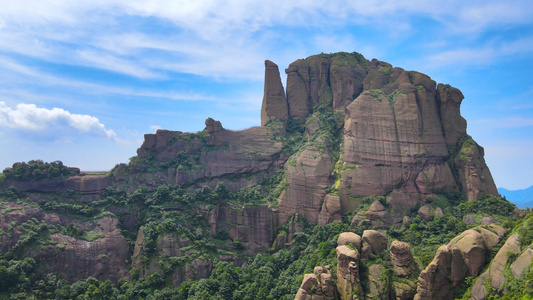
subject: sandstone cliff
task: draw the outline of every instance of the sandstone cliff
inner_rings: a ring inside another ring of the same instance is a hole
[[[291,214],[297,213],[311,223],[330,222],[338,215],[359,208],[361,196],[383,195],[392,208],[391,217],[387,224],[398,224],[406,213],[437,193],[453,191],[466,194],[469,201],[475,200],[482,194],[498,194],[491,175],[483,159],[483,148],[467,135],[466,122],[460,114],[460,106],[464,96],[459,90],[448,85],[437,84],[426,75],[413,71],[407,71],[375,59],[369,61],[356,52],[316,55],[295,61],[287,69],[287,92],[283,89],[277,64],[265,61],[265,82],[263,104],[261,112],[261,126],[238,131],[224,129],[221,123],[210,118],[206,120],[206,129],[198,133],[183,133],[178,131],[158,130],[156,134],[146,134],[144,142],[128,165],[123,164],[114,169],[111,177],[75,177],[64,180],[22,183],[13,181],[5,184],[29,191],[55,191],[59,189],[68,189],[87,194],[100,194],[108,185],[131,192],[140,187],[153,189],[162,184],[184,187],[191,191],[205,185],[213,187],[222,180],[232,191],[252,186],[282,170],[286,175],[280,184],[282,191],[279,196],[279,222],[284,223]],[[327,203],[338,206],[330,196],[339,196],[340,208],[329,213]]]

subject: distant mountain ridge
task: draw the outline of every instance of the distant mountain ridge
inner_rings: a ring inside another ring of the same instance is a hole
[[[511,202],[517,205],[517,207],[522,208],[533,207],[533,185],[525,189],[515,190],[509,190],[502,187],[498,188],[498,192],[504,197],[504,196]]]

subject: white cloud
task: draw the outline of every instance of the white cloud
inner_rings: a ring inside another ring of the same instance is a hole
[[[40,108],[33,104],[18,104],[15,109],[8,107],[5,102],[0,101],[0,126],[14,129],[18,129],[34,131],[49,131],[65,125],[84,133],[90,132],[105,136],[111,139],[116,139],[116,135],[114,131],[106,128],[96,117],[87,115],[73,114],[60,108],[47,109],[45,108]]]
[[[162,128],[161,126],[157,125],[152,125],[151,124],[150,129],[155,132],[156,131]]]

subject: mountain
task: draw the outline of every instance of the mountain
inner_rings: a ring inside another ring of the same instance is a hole
[[[503,196],[501,197],[506,197],[508,200],[517,205],[517,207],[522,208],[533,207],[533,186],[530,186],[529,188],[517,190],[510,190],[503,188],[498,188],[498,192]]]
[[[466,132],[466,121],[459,113],[464,94],[449,85],[436,83],[428,75],[402,69],[375,59],[369,61],[359,53],[319,54],[295,61],[286,68],[287,84],[283,86],[277,64],[265,60],[265,83],[260,126],[238,131],[226,130],[220,122],[207,117],[204,130],[196,133],[162,130],[146,135],[134,158],[107,173],[91,174],[63,166],[61,162],[45,163],[39,160],[14,164],[0,175],[0,275],[0,298],[39,298],[272,299],[444,299],[510,295],[514,297],[531,291],[531,251],[533,215],[528,215],[500,197],[483,157],[484,151]]]

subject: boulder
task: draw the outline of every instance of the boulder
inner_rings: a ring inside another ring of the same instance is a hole
[[[514,277],[517,278],[522,274],[525,269],[526,268],[530,265],[533,259],[533,251],[531,248],[527,248],[527,249],[523,251],[517,259],[511,264],[510,269]]]
[[[339,196],[327,194],[324,199],[321,210],[318,217],[318,225],[322,226],[332,222],[333,221],[337,221],[342,220],[340,200]]]
[[[444,214],[443,210],[439,207],[438,206],[435,210],[434,215],[436,217],[442,217]]]
[[[421,207],[420,208],[418,211],[418,215],[423,219],[427,221],[429,221],[431,217],[431,206],[429,205],[425,205]]]
[[[411,248],[407,243],[395,240],[391,243],[390,250],[390,256],[393,267],[393,275],[402,279],[399,281],[393,281],[393,285],[395,290],[396,299],[411,299],[416,293],[416,280],[419,273],[418,267],[411,253]]]
[[[366,213],[366,218],[371,221],[372,228],[377,229],[388,229],[392,224],[392,219],[391,215],[387,212],[386,208],[380,203],[382,202],[375,200],[371,205],[369,209]]]
[[[337,240],[337,246],[348,245],[352,244],[351,245],[360,252],[361,250],[361,246],[362,240],[360,236],[352,232],[344,232],[339,235],[339,236]]]
[[[463,222],[467,224],[477,224],[476,220],[475,215],[469,214],[470,215],[465,215],[463,218]]]
[[[332,277],[328,268],[324,268],[320,266],[316,266],[313,274],[305,274],[300,287],[294,299],[297,300],[335,300],[335,288],[333,282]]]
[[[383,252],[383,251],[387,249],[388,241],[387,237],[385,235],[378,231],[374,230],[365,230],[362,236],[362,240],[367,243],[370,247],[373,253],[379,254]]]
[[[481,221],[481,224],[479,225],[485,226],[483,225],[488,225],[492,223],[496,223],[496,220],[491,216],[487,216],[489,217],[483,217]]]

